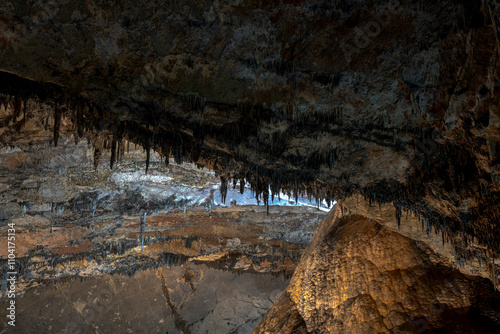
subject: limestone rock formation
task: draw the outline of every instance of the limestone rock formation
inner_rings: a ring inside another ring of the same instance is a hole
[[[3,139],[10,144],[0,148],[0,256],[1,308],[6,310],[9,250],[7,232],[11,223],[15,228],[15,266],[17,273],[15,286],[18,320],[14,333],[35,333],[49,331],[78,333],[144,331],[192,332],[249,333],[274,300],[285,287],[303,251],[325,213],[315,208],[296,207],[230,206],[220,207],[221,195],[215,192],[220,180],[213,172],[190,164],[178,165],[172,162],[166,167],[163,160],[151,154],[148,174],[143,170],[146,153],[132,143],[124,142],[112,170],[102,161],[110,155],[102,151],[102,159],[95,167],[90,143],[75,136],[66,116],[59,120],[68,127],[60,129],[57,148],[53,142],[53,131],[44,125],[53,122],[53,113],[38,107],[29,106],[25,111],[29,119],[19,130],[8,126],[0,127]],[[144,249],[140,246],[142,213],[146,213]],[[228,199],[241,194],[238,186],[227,190]],[[2,321],[0,332],[12,332],[10,326]],[[252,197],[248,188],[245,195]]]
[[[309,333],[306,324],[300,314],[295,305],[291,300],[288,291],[285,291],[274,303],[272,307],[265,315],[253,331],[253,333],[290,333],[305,334]]]
[[[296,270],[289,286],[254,331],[254,333],[295,333],[289,328],[296,328],[296,333],[434,333],[497,333],[500,328],[500,294],[487,279],[462,274],[452,262],[433,251],[429,246],[387,229],[378,222],[359,215],[342,215],[338,206],[322,222]]]

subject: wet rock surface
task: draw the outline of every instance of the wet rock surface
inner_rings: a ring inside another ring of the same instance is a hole
[[[299,332],[322,333],[350,332],[357,333],[378,333],[382,332],[407,333],[439,332],[446,333],[497,333],[500,327],[500,294],[487,279],[462,274],[452,262],[436,253],[424,243],[413,240],[387,229],[378,222],[359,215],[343,214],[338,206],[323,220],[296,270],[288,288],[256,328],[253,333],[291,333],[290,326],[296,326]]]

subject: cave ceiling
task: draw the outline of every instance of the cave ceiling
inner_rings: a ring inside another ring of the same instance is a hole
[[[61,132],[88,139],[93,145],[96,165],[103,150],[111,150],[110,168],[123,151],[123,139],[142,145],[146,151],[212,168],[221,176],[222,192],[232,180],[245,178],[265,203],[280,190],[293,194],[306,193],[320,200],[339,200],[360,193],[371,203],[393,203],[397,220],[406,210],[420,215],[429,230],[443,231],[443,239],[451,242],[462,257],[470,255],[472,245],[483,245],[482,257],[500,253],[500,142],[499,5],[493,1],[247,1],[120,1],[78,0],[31,1],[15,0],[0,3],[0,97],[3,131],[0,137],[1,145],[9,145],[9,139],[32,117],[45,117],[47,126],[53,128],[52,144],[56,145]]]

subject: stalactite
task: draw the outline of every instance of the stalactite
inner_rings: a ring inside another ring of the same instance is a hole
[[[23,110],[23,102],[21,98],[17,96],[14,98],[13,109],[14,112],[13,117],[14,122],[20,115]]]
[[[240,194],[244,194],[245,186],[245,180],[244,178],[240,178],[239,183],[240,181],[239,188],[240,186],[239,192],[240,190]]]
[[[61,117],[61,110],[58,104],[57,100],[55,101],[54,112],[54,125],[53,134],[54,146],[57,147],[58,142],[60,133]]]
[[[97,169],[100,157],[101,157],[101,150],[98,148],[94,146],[94,152],[93,156],[94,164],[94,170],[97,171]]]
[[[269,187],[266,183],[267,188],[265,188],[262,192],[262,196],[264,203],[264,204],[266,207],[266,212],[268,216],[269,214],[269,194],[268,187]]]
[[[84,120],[83,118],[84,108],[81,102],[77,102],[76,107],[76,122],[77,134],[79,138],[82,138],[83,137],[84,127]]]
[[[113,134],[111,148],[110,167],[110,169],[113,169],[113,166],[115,162],[116,158],[117,143],[118,137],[118,127],[115,126],[113,130]],[[146,175],[147,173],[147,165],[146,167]]]
[[[227,181],[225,177],[223,176],[220,177],[221,182],[220,191],[221,195],[222,203],[225,203],[227,192]]]
[[[194,147],[192,147],[191,155],[190,158],[192,162],[196,163],[199,159],[201,155],[202,151],[201,146],[201,144],[195,144]]]
[[[23,117],[16,125],[15,123],[15,128],[16,132],[20,132],[26,121],[26,111],[27,107],[26,105],[26,101],[22,99],[17,99],[17,101],[15,101],[16,109],[19,109],[14,113],[18,115],[19,116],[14,117],[14,121],[17,121],[17,117],[19,117],[22,110],[23,116]]]
[[[75,110],[74,117],[74,121],[73,136],[74,142],[76,147],[77,144],[78,145],[79,138],[78,133],[78,125],[76,113],[76,109],[74,109],[74,106],[72,106],[73,110]]]
[[[401,220],[401,209],[402,209],[400,204],[396,203],[394,203],[395,208],[396,218],[398,226],[398,230],[400,230]]]
[[[124,141],[122,137],[119,141],[117,151],[117,156],[119,161],[121,162],[123,160],[125,152],[124,151]]]
[[[161,146],[161,153],[165,159],[165,166],[169,167],[169,160],[170,156],[171,148],[170,144],[166,143],[162,143]]]
[[[173,150],[174,160],[176,164],[182,164],[183,161],[182,156],[182,144],[179,144],[178,142],[178,144],[174,146]],[[214,168],[215,170],[215,167]]]
[[[146,169],[145,174],[149,173],[148,172],[150,161],[150,143],[148,138],[146,141],[145,147],[146,151]]]

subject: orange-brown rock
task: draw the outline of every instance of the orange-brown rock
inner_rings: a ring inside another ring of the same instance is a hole
[[[295,333],[283,324],[304,322],[308,333],[418,333],[429,332],[452,333],[498,333],[500,326],[500,294],[487,279],[462,274],[452,262],[431,250],[426,244],[408,238],[386,228],[378,222],[359,215],[341,215],[336,207],[322,222],[315,236],[305,252],[288,288],[256,328],[254,333]]]

